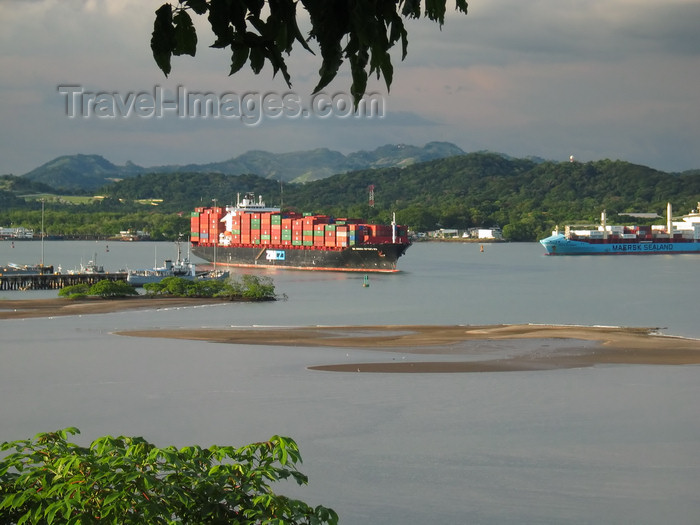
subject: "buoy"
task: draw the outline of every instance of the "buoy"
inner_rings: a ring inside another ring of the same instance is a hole
[[[365,275],[364,278],[363,287],[369,287],[369,279],[368,275]]]
[[[482,245],[480,245],[480,252],[484,253],[482,252],[484,252],[484,246]]]

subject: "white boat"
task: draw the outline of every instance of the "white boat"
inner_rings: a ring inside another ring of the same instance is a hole
[[[170,259],[164,260],[164,266],[147,269],[128,270],[127,275],[127,282],[133,286],[138,287],[151,283],[157,283],[168,277],[176,277],[191,280],[223,280],[229,276],[229,272],[220,270],[204,271],[198,271],[195,264],[190,262],[188,258],[182,260],[181,255],[180,242],[177,242],[177,258],[175,262]]]
[[[81,263],[78,269],[69,270],[68,273],[73,275],[98,274],[102,274],[106,273],[103,266],[97,264],[97,255],[95,252],[93,259],[89,260],[87,264]]]

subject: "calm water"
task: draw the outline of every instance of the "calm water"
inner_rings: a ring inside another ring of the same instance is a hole
[[[544,257],[538,244],[486,245],[482,254],[477,244],[415,244],[400,262],[401,274],[370,276],[370,287],[362,287],[362,275],[306,272],[266,272],[288,299],[271,304],[230,304],[205,307],[37,320],[0,321],[0,442],[71,425],[79,426],[84,441],[106,434],[142,435],[158,444],[241,444],[284,433],[300,443],[310,487],[283,487],[287,494],[337,509],[344,524],[480,523],[485,524],[700,523],[700,367],[605,366],[561,371],[470,374],[342,374],[308,371],[307,365],[397,358],[361,350],[286,348],[127,338],[110,334],[115,330],[153,327],[426,324],[550,323],[654,326],[669,334],[700,338],[696,304],[700,295],[696,256]],[[94,257],[108,269],[146,267],[176,254],[173,244],[164,243],[45,242],[44,261],[69,270]],[[0,264],[39,262],[39,242],[0,243]],[[55,292],[3,292],[0,298],[55,296]]]

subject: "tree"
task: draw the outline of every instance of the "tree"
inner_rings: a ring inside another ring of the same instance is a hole
[[[194,281],[179,277],[167,277],[158,282],[144,284],[145,291],[150,295],[166,295],[180,297],[215,297],[226,298],[230,300],[242,299],[258,301],[269,301],[277,299],[274,283],[270,277],[244,274],[238,278],[230,278],[226,281],[216,280],[208,280]]]
[[[259,300],[271,300],[275,298],[275,288],[272,279],[267,276],[259,276],[248,274],[243,274],[239,280],[231,279],[231,285],[235,295],[248,299]]]
[[[87,293],[89,295],[107,298],[123,297],[133,295],[138,295],[138,293],[133,286],[123,281],[111,281],[107,279],[103,279],[92,285]]]
[[[322,506],[312,507],[303,502],[273,493],[270,483],[291,478],[300,485],[308,484],[308,478],[295,467],[302,461],[297,444],[291,438],[275,436],[264,442],[250,444],[239,448],[215,445],[208,448],[196,446],[159,448],[140,437],[104,436],[83,447],[67,442],[68,435],[80,433],[76,427],[37,435],[34,439],[5,442],[0,448],[0,522],[11,525],[64,523],[69,524],[175,524],[202,525],[216,523],[253,524],[323,524],[336,525],[339,517],[333,510]]]
[[[313,93],[318,93],[334,79],[344,61],[349,61],[352,78],[351,92],[356,105],[365,92],[369,75],[376,73],[378,79],[383,77],[388,89],[392,83],[393,67],[389,51],[400,41],[403,61],[407,53],[408,35],[402,18],[419,18],[423,15],[443,26],[446,9],[446,0],[425,0],[423,10],[421,0],[179,0],[177,7],[165,2],[156,12],[151,44],[153,55],[158,66],[167,76],[171,70],[171,58],[174,54],[195,56],[198,39],[189,11],[199,15],[206,15],[215,37],[212,48],[229,48],[232,54],[229,75],[236,73],[248,62],[255,74],[259,73],[267,61],[273,67],[273,76],[281,72],[287,85],[291,88],[291,79],[283,54],[289,55],[296,44],[313,53],[309,41],[316,41],[322,58],[318,82]],[[302,35],[298,25],[296,7],[299,2],[308,13],[312,26],[307,39]],[[466,0],[456,0],[456,9],[466,14],[468,6]]]
[[[66,297],[72,299],[85,298],[88,294],[91,286],[86,283],[78,283],[80,284],[66,286],[60,289],[58,293],[58,297]]]

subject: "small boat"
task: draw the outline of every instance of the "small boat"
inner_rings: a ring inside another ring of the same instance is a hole
[[[97,264],[97,255],[95,252],[93,259],[89,260],[87,264],[81,263],[78,269],[71,270],[67,273],[75,275],[89,275],[102,274],[106,273],[103,266]]]
[[[150,283],[157,283],[168,277],[176,277],[191,280],[221,280],[226,279],[229,275],[228,271],[215,270],[207,271],[198,271],[195,264],[190,262],[188,258],[182,260],[181,253],[180,244],[178,241],[177,246],[177,258],[174,263],[171,258],[164,261],[164,266],[148,269],[128,270],[127,275],[127,282],[133,286],[140,287]]]

